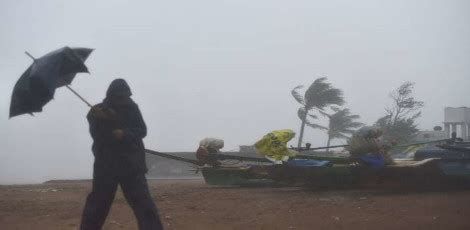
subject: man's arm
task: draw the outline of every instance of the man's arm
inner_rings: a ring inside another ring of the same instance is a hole
[[[105,123],[109,123],[111,122],[107,116],[108,116],[104,111],[104,109],[98,106],[93,106],[87,115],[87,119],[89,124],[89,130],[92,137],[95,142],[102,142],[106,139],[112,138],[111,137],[111,131],[108,126],[108,128],[107,129]]]
[[[132,112],[131,113],[130,117],[129,126],[124,128],[123,131],[123,135],[125,139],[134,140],[143,139],[147,134],[147,129],[141,113],[140,110],[137,105],[136,105]]]

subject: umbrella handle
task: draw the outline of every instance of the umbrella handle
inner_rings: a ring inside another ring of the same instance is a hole
[[[25,51],[25,54],[31,58],[32,59],[34,60],[32,61],[36,61],[36,58],[29,53],[30,52]]]
[[[64,85],[73,93],[86,104],[88,105],[86,106],[92,107],[92,105],[79,94],[68,85]]]

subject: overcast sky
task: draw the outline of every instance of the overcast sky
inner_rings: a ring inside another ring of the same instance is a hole
[[[145,143],[148,148],[163,151],[193,151],[203,137],[218,137],[225,140],[225,151],[237,149],[238,145],[253,143],[269,130],[288,128],[298,131],[300,122],[295,113],[299,106],[290,94],[290,90],[299,84],[310,85],[316,78],[326,76],[333,85],[343,90],[347,101],[347,107],[360,116],[362,122],[370,124],[384,114],[384,108],[389,102],[388,93],[405,81],[416,82],[416,97],[426,104],[419,122],[420,129],[428,129],[442,124],[444,106],[470,106],[468,89],[470,81],[470,2],[465,0],[431,1],[404,0],[384,1],[284,1],[276,0],[122,1],[0,0],[0,163],[0,184],[17,183],[36,183],[52,179],[91,178],[92,166],[91,140],[86,119],[87,107],[64,88],[57,89],[55,98],[35,118],[28,115],[8,119],[11,91],[18,78],[32,62],[23,52],[27,51],[38,57],[52,50],[65,46],[96,48],[86,63],[92,74],[79,74],[72,86],[94,104],[101,101],[110,82],[116,77],[125,78],[132,88],[135,100],[140,106],[149,129]],[[326,136],[323,132],[307,130],[305,139],[315,146],[326,145]]]

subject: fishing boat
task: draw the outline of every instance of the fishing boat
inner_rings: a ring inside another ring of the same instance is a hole
[[[197,170],[201,172],[206,183],[210,185],[223,186],[305,186],[323,188],[348,188],[406,186],[424,188],[448,186],[470,186],[470,143],[450,142],[446,141],[443,145],[438,143],[432,147],[423,148],[416,151],[413,158],[407,159],[395,159],[394,163],[380,168],[369,167],[347,157],[330,157],[301,154],[290,160],[281,164],[275,164],[266,158],[241,156],[217,153],[211,154],[211,158],[219,161],[220,165],[211,165],[203,164],[197,160],[179,159],[178,157],[161,155],[176,160],[182,160],[197,166]]]

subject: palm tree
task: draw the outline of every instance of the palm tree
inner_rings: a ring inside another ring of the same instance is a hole
[[[317,129],[324,130],[328,130],[328,128],[324,126],[316,124],[309,120],[308,117],[309,117],[312,119],[318,119],[318,117],[316,115],[307,113],[307,115],[304,107],[302,107],[298,109],[298,116],[301,120],[305,118],[306,117],[305,121],[305,125],[306,125],[312,128]]]
[[[327,146],[329,148],[331,140],[336,139],[348,139],[348,134],[350,135],[354,133],[356,129],[364,125],[363,123],[355,121],[361,117],[358,115],[354,115],[350,113],[349,109],[345,108],[346,109],[331,108],[335,112],[330,115],[324,112],[320,112],[324,115],[327,116],[329,120],[328,131],[328,137]],[[329,149],[327,148],[327,152]]]
[[[305,92],[303,96],[299,91],[305,86],[301,85],[294,88],[291,92],[293,96],[302,106],[299,110],[306,111],[299,113],[301,115],[300,119],[302,120],[298,144],[299,149],[301,147],[304,131],[305,126],[307,123],[307,117],[310,111],[314,109],[321,111],[326,107],[332,105],[341,105],[345,103],[343,98],[342,91],[339,89],[332,87],[330,83],[326,82],[327,78],[323,77],[315,80]]]

